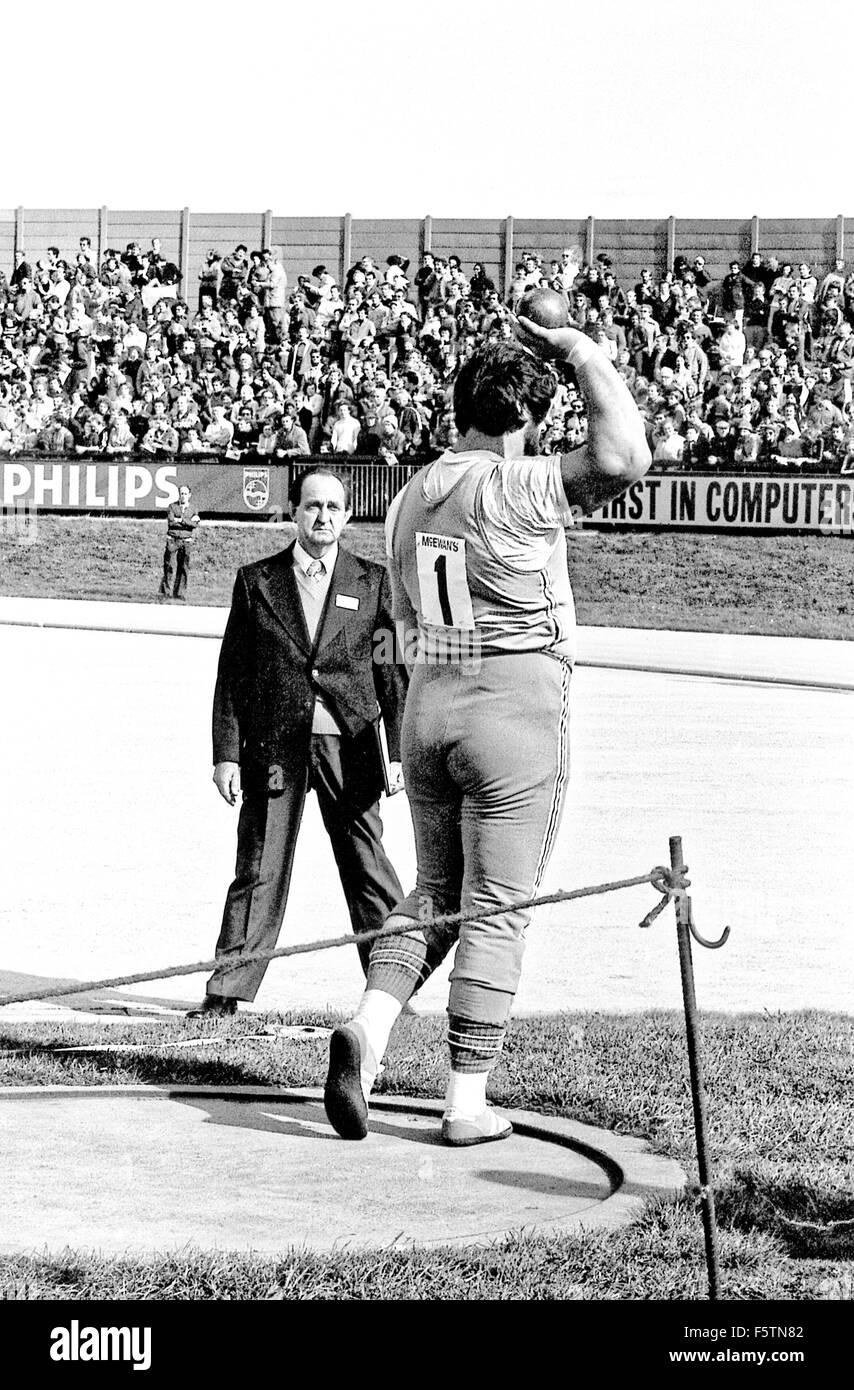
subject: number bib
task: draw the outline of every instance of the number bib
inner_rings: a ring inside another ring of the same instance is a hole
[[[466,568],[466,542],[464,538],[415,532],[417,571],[422,621],[429,626],[474,631],[475,625]]]

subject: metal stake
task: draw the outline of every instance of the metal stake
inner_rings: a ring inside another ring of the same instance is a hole
[[[719,1292],[718,1250],[711,1168],[707,1150],[707,1125],[706,1104],[699,1041],[698,1021],[690,937],[692,933],[691,899],[683,890],[675,895],[678,945],[686,1026],[687,1044],[695,1129],[700,1189],[699,1197],[704,1230],[710,1300],[717,1300]],[[684,870],[681,836],[674,836],[669,839],[671,869],[681,874]]]

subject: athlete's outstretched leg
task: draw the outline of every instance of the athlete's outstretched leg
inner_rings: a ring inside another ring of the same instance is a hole
[[[379,1073],[391,1032],[402,1008],[442,961],[456,938],[456,932],[440,933],[425,925],[412,930],[418,922],[417,894],[412,894],[389,916],[385,926],[400,926],[405,933],[377,939],[372,950],[366,987],[356,1013],[348,1023],[335,1030],[330,1041],[330,1062],[324,1096],[327,1115],[336,1132],[346,1139],[363,1139],[368,1131],[368,1098]]]

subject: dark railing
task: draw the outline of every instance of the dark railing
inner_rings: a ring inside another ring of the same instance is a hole
[[[809,475],[826,477],[854,471],[849,464],[827,458],[823,460],[807,456],[789,457],[776,456],[770,458],[714,465],[693,462],[689,465],[660,463],[651,465],[649,475],[704,476],[724,475],[729,476],[795,478],[804,475]]]
[[[306,458],[298,462],[291,460],[291,475],[294,479],[311,467],[322,466],[332,467],[346,474],[351,481],[352,495],[351,503],[354,520],[365,520],[376,521],[384,519],[393,498],[422,466],[422,462],[377,463],[376,459],[365,460],[326,454],[312,458]]]

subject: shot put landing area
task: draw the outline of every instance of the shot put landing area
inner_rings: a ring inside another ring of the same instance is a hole
[[[401,1097],[372,1099],[370,1136],[360,1142],[344,1142],[330,1129],[318,1090],[170,1085],[162,1086],[0,1088],[0,1170],[5,1174],[0,1206],[0,1253],[90,1248],[108,1255],[174,1251],[188,1247],[278,1253],[295,1247],[314,1250],[444,1244],[476,1245],[525,1231],[545,1234],[626,1224],[650,1198],[672,1198],[684,1188],[685,1175],[673,1161],[649,1153],[644,1141],[560,1119],[504,1110],[515,1126],[510,1139],[461,1149],[444,1147],[438,1138],[442,1103]]]

